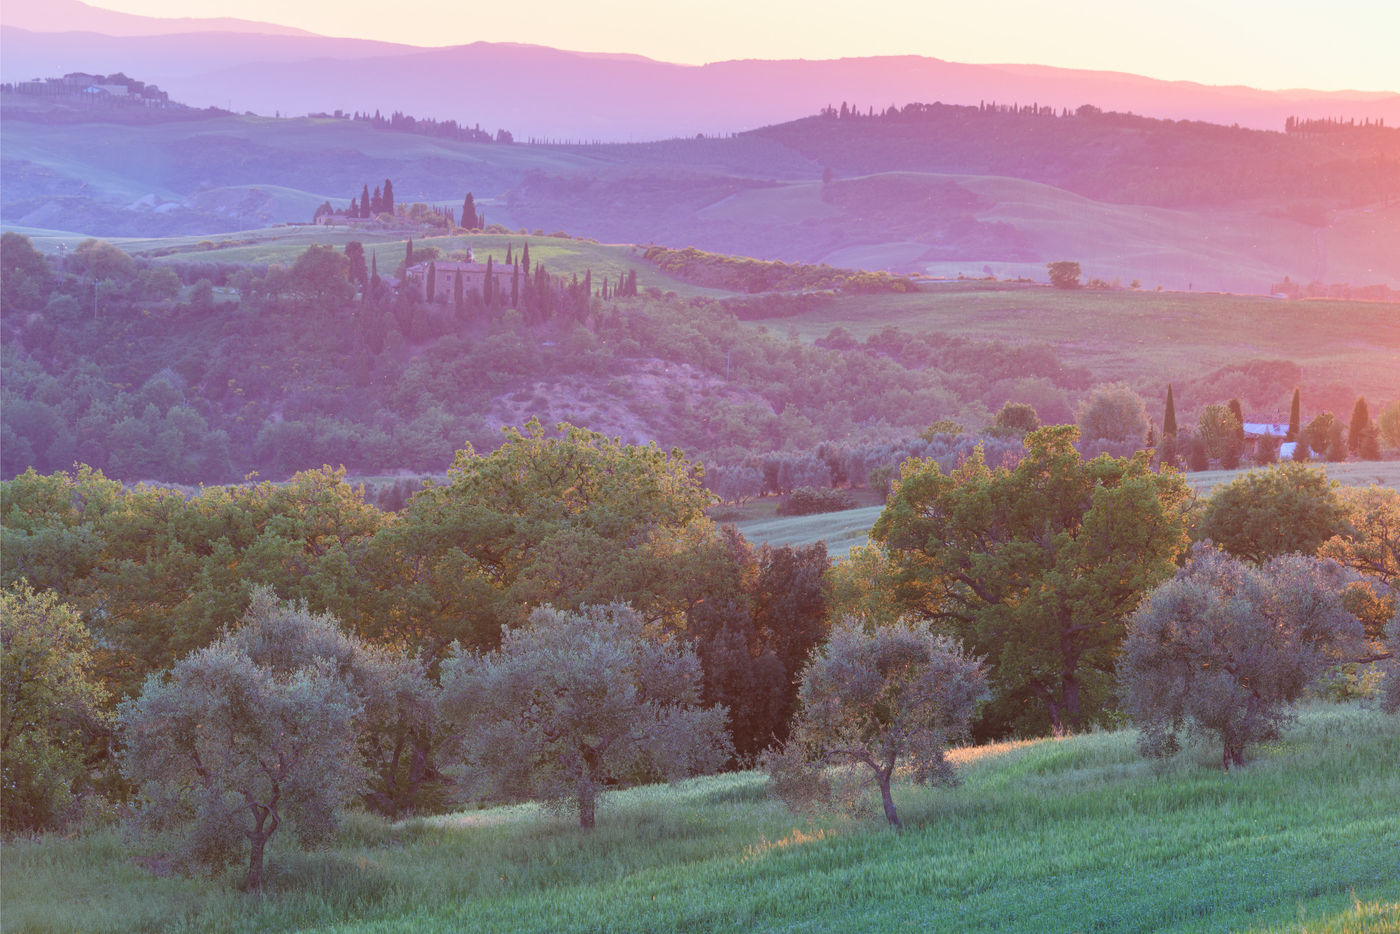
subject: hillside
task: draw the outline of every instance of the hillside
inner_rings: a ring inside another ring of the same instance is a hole
[[[1361,392],[1379,409],[1395,396],[1394,351],[1400,344],[1396,305],[1370,302],[1293,302],[1236,296],[1127,290],[1075,291],[979,280],[926,284],[912,293],[825,292],[746,294],[715,287],[704,265],[773,274],[777,268],[717,256],[666,273],[636,248],[561,237],[490,234],[415,237],[415,257],[449,260],[468,248],[504,272],[500,291],[488,307],[475,292],[458,305],[413,303],[406,296],[356,300],[343,254],[354,241],[381,276],[396,276],[408,248],[406,233],[301,227],[246,231],[233,235],[119,241],[124,253],[71,236],[35,235],[42,250],[68,249],[64,276],[6,275],[1,456],[6,477],[32,466],[46,473],[82,461],[122,479],[217,483],[255,471],[271,479],[324,463],[345,465],[352,473],[439,472],[464,443],[493,448],[501,425],[567,421],[635,441],[654,440],[710,464],[735,464],[753,456],[812,451],[825,442],[869,448],[865,471],[899,454],[880,446],[912,437],[941,417],[980,429],[1006,401],[1031,403],[1045,422],[1065,422],[1093,383],[1127,379],[1154,407],[1168,381],[1175,385],[1180,416],[1192,420],[1201,406],[1239,395],[1251,416],[1270,418],[1286,407],[1294,386],[1302,386],[1306,418],[1324,410],[1345,414]],[[518,282],[505,254],[519,259],[528,243],[533,269]],[[323,280],[304,256],[335,262],[340,271]],[[11,232],[6,244],[25,256],[28,241]],[[637,297],[614,294],[635,273]],[[85,268],[102,270],[95,293]]]
[[[930,274],[1043,278],[1047,261],[1079,259],[1088,275],[1169,288],[1266,293],[1282,280],[1400,287],[1400,130],[1365,127],[1288,134],[1089,112],[1067,116],[961,107],[915,108],[881,117],[813,117],[729,137],[617,145],[579,146],[479,143],[380,129],[351,119],[281,119],[190,111],[121,122],[36,110],[35,98],[10,92],[0,98],[6,131],[0,139],[0,218],[7,228],[64,231],[111,238],[217,234],[308,220],[319,203],[344,206],[366,181],[393,177],[402,201],[454,206],[471,190],[489,223],[511,230],[563,230],[609,242],[686,246],[768,259]]]
[[[385,932],[414,931],[860,931],[900,929],[969,932],[1018,930],[1329,932],[1380,934],[1400,926],[1400,875],[1391,841],[1400,835],[1400,817],[1383,803],[1400,797],[1400,719],[1352,706],[1315,704],[1276,742],[1262,746],[1246,769],[1222,773],[1217,752],[1195,744],[1166,764],[1138,758],[1130,730],[954,750],[963,781],[958,789],[895,787],[907,829],[894,834],[871,818],[795,817],[767,798],[764,777],[745,772],[607,794],[591,834],[527,804],[394,824],[356,814],[328,849],[301,854],[280,837],[269,850],[268,891],[256,900],[232,889],[233,874],[214,883],[153,875],[112,830],[8,843],[0,852],[6,883],[7,930],[188,930]]]
[[[174,35],[102,36],[110,26],[76,17],[59,25],[74,31],[52,32],[53,25],[7,12],[0,34],[0,80],[13,81],[76,70],[105,72],[137,69],[188,104],[264,114],[407,109],[419,115],[513,129],[519,139],[534,138],[619,141],[726,134],[776,123],[847,101],[861,111],[916,100],[975,105],[984,100],[1075,109],[1084,103],[1163,118],[1199,120],[1264,129],[1280,129],[1288,116],[1385,119],[1390,126],[1400,125],[1400,93],[1274,91],[1163,81],[1118,73],[1031,66],[968,64],[914,55],[816,60],[742,60],[683,65],[628,55],[599,55],[524,44],[477,42],[434,49],[319,36],[197,31]]]

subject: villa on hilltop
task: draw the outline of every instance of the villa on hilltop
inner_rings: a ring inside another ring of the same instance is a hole
[[[468,248],[466,261],[437,261],[426,263],[418,263],[406,269],[404,287],[416,289],[421,301],[443,304],[451,304],[457,294],[457,280],[461,280],[461,294],[465,296],[473,291],[483,293],[489,266],[474,261]],[[491,269],[492,292],[498,292],[502,285],[499,269]]]

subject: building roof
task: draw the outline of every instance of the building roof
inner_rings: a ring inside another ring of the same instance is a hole
[[[1271,435],[1277,437],[1283,437],[1287,435],[1288,425],[1279,423],[1261,423],[1245,422],[1242,427],[1246,437],[1261,437],[1265,435]]]

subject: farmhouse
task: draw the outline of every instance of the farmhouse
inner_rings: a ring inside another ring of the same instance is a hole
[[[474,292],[483,293],[488,270],[488,266],[469,259],[465,261],[440,261],[429,263],[418,263],[408,268],[405,273],[405,286],[416,289],[422,301],[446,304],[452,303],[456,294],[456,281],[459,276],[462,283],[462,296]],[[493,291],[499,292],[502,282],[499,270],[492,269]],[[429,294],[429,279],[432,279],[432,295]]]
[[[1257,453],[1260,440],[1265,437],[1272,437],[1281,441],[1287,436],[1288,430],[1287,424],[1275,423],[1261,423],[1243,422],[1243,427],[1245,446],[1245,454],[1250,457],[1254,457]],[[1287,454],[1279,453],[1283,456],[1291,456],[1292,450],[1291,445]]]

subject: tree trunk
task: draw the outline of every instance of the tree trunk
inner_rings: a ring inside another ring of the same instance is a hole
[[[586,830],[592,830],[595,825],[595,811],[596,793],[591,783],[579,789],[578,799],[580,827]]]
[[[247,891],[259,891],[263,884],[263,872],[264,850],[268,835],[260,832],[249,834],[251,842],[251,848],[249,869],[245,887]]]
[[[880,788],[885,816],[890,824],[897,829],[902,829],[902,824],[898,816],[891,794],[891,785],[892,769],[888,771],[882,770],[877,771],[877,780]]]

